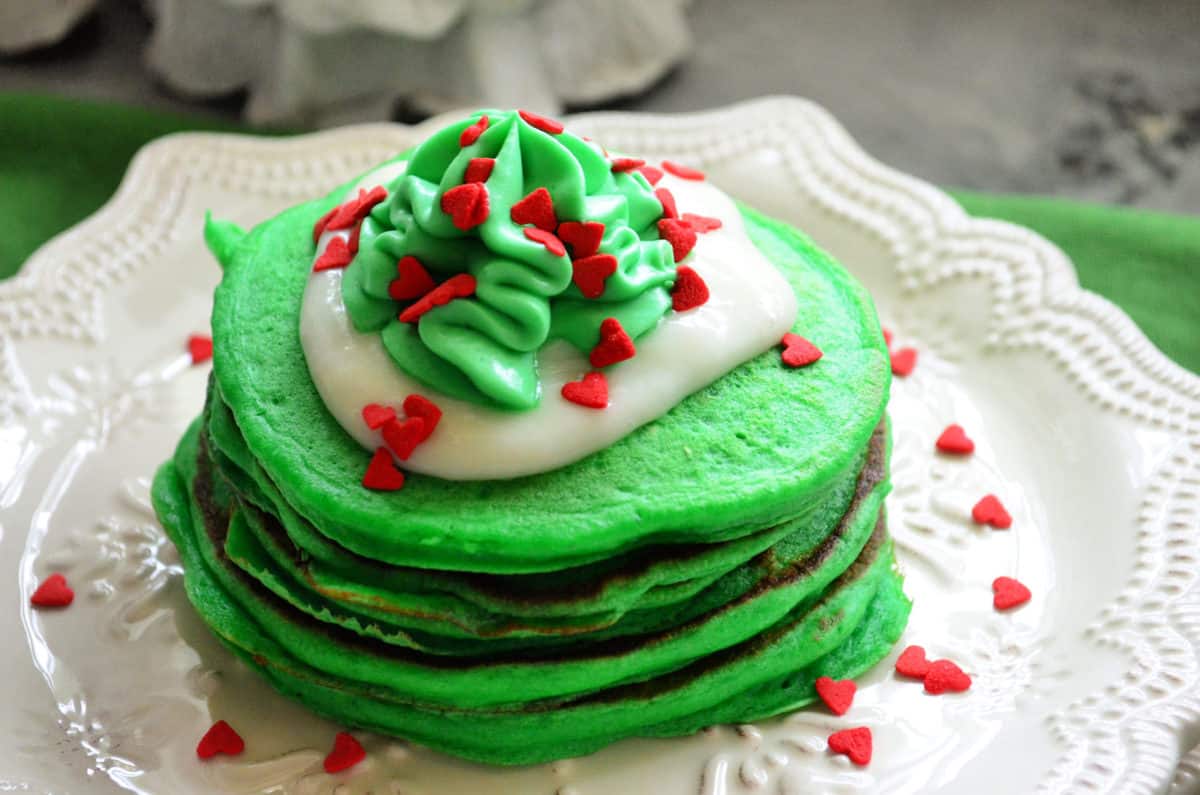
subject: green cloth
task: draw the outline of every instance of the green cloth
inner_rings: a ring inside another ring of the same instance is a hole
[[[144,144],[163,134],[184,130],[244,131],[236,124],[116,105],[43,96],[0,93],[0,279],[12,275],[39,244],[94,212],[112,195],[133,154]],[[1154,343],[1184,368],[1200,373],[1200,219],[1043,198],[950,191],[969,213],[1013,222],[1032,229],[1057,244],[1072,259],[1083,286],[1111,300],[1127,312]]]

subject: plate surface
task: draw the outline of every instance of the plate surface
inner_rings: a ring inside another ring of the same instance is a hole
[[[1069,261],[1054,247],[1022,227],[967,218],[947,195],[870,160],[823,110],[801,100],[777,97],[692,116],[585,114],[569,122],[613,149],[696,165],[736,197],[802,227],[868,285],[898,345],[919,349],[917,369],[892,387],[896,448],[889,516],[915,608],[905,640],[957,661],[975,678],[968,693],[933,697],[893,674],[890,658],[862,679],[853,710],[841,719],[815,708],[753,726],[717,727],[688,739],[622,742],[593,756],[535,768],[500,770],[464,764],[402,742],[363,734],[368,760],[348,773],[327,777],[320,764],[337,728],[276,695],[212,640],[184,599],[178,561],[147,505],[148,478],[202,403],[207,367],[192,367],[182,347],[189,332],[203,332],[219,271],[200,243],[204,210],[250,225],[369,168],[442,124],[357,126],[288,140],[190,134],[161,139],[138,154],[117,196],[95,216],[41,248],[18,277],[0,285],[0,582],[0,626],[9,640],[0,655],[7,704],[0,712],[0,790],[26,792],[139,791],[152,792],[599,793],[953,792],[1194,791],[1200,784],[1200,755],[1186,754],[1200,739],[1200,380],[1164,359],[1115,306],[1079,289]],[[199,763],[194,744],[214,718],[226,718],[247,737],[247,752],[236,759]],[[827,754],[824,740],[834,729],[870,725],[876,756],[866,769]],[[30,610],[28,599],[40,577],[63,571],[79,595],[65,611]],[[970,506],[986,492],[1000,495],[1016,520],[1010,531],[989,531],[970,522]],[[990,584],[999,575],[1016,576],[1032,588],[1033,602],[1007,614],[992,610]],[[937,456],[932,441],[949,422],[964,424],[978,448],[966,461]]]

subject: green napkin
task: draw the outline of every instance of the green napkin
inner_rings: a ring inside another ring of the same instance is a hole
[[[13,274],[38,245],[92,213],[112,195],[136,150],[159,135],[182,130],[244,131],[235,124],[114,105],[34,95],[0,95],[0,279]],[[1108,298],[1125,310],[1158,347],[1182,366],[1200,373],[1200,219],[1042,198],[950,192],[970,214],[1003,219],[1033,229],[1062,248],[1073,261],[1083,286]]]

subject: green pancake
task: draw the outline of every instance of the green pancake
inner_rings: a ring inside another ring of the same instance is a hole
[[[329,414],[309,377],[299,338],[300,305],[314,254],[311,227],[346,192],[343,187],[326,198],[288,210],[236,240],[227,237],[220,246],[226,269],[213,306],[214,370],[222,396],[244,438],[247,449],[298,514],[346,549],[384,562],[424,568],[503,573],[547,571],[585,564],[646,544],[720,541],[743,536],[805,514],[839,483],[853,482],[859,457],[883,415],[890,382],[889,359],[869,296],[843,269],[794,229],[741,208],[752,240],[789,280],[801,301],[795,329],[820,345],[825,357],[800,371],[781,366],[778,351],[767,351],[677,405],[664,416],[574,464],[551,472],[508,480],[457,482],[413,475],[401,493],[371,492],[360,487],[366,454]]]
[[[164,465],[156,476],[152,494],[156,510],[183,557],[187,595],[214,632],[249,664],[261,671],[279,690],[310,705],[314,710],[347,724],[399,735],[470,759],[497,764],[528,764],[587,753],[628,735],[669,736],[691,732],[715,722],[766,717],[813,701],[813,681],[822,674],[840,678],[860,674],[886,654],[902,632],[910,606],[902,591],[880,513],[873,534],[854,561],[811,603],[801,606],[753,637],[655,676],[595,691],[580,697],[476,708],[438,705],[402,697],[389,688],[335,676],[315,668],[291,654],[245,611],[238,599],[224,589],[215,559],[205,560],[201,540],[221,523],[220,511],[204,510],[189,484],[195,480],[198,430],[193,426],[181,444],[175,460]]]
[[[854,482],[840,485],[816,511],[724,544],[698,544],[643,548],[590,565],[534,575],[514,576],[469,574],[384,565],[340,547],[323,536],[293,510],[249,454],[228,411],[219,399],[208,402],[206,428],[218,467],[242,497],[269,516],[264,522],[251,522],[249,528],[278,566],[292,571],[293,577],[328,598],[335,598],[378,618],[402,621],[405,614],[444,614],[467,635],[493,638],[503,634],[523,634],[518,626],[497,627],[487,616],[572,617],[583,633],[610,625],[631,608],[644,609],[691,598],[697,590],[791,534],[803,532],[809,546],[816,543],[840,518],[853,493]],[[422,593],[429,597],[415,602],[413,597]]]
[[[835,523],[792,528],[764,553],[754,549],[748,551],[737,541],[707,549],[704,558],[724,553],[739,563],[716,577],[705,576],[677,585],[681,597],[672,602],[642,599],[635,608],[617,617],[586,615],[579,621],[530,621],[532,603],[522,604],[520,616],[498,612],[499,602],[488,615],[487,633],[477,633],[474,640],[459,640],[467,616],[477,616],[478,609],[442,594],[385,592],[342,580],[337,588],[313,588],[307,574],[309,564],[299,563],[284,550],[266,548],[282,544],[281,533],[270,516],[241,500],[224,542],[225,553],[237,566],[293,606],[315,617],[388,642],[437,654],[493,654],[511,649],[529,649],[572,644],[592,644],[615,637],[652,632],[685,622],[760,587],[778,572],[809,555],[828,538]],[[873,437],[871,451],[854,493],[862,497],[876,490],[880,498],[886,491],[886,440],[882,430]],[[364,595],[387,601],[388,609],[364,609]],[[643,557],[635,566],[655,571]],[[524,579],[528,575],[507,577],[508,581]],[[678,562],[669,551],[665,561]],[[499,591],[504,584],[497,582],[490,585]],[[375,563],[376,575],[383,573]]]
[[[365,681],[394,691],[397,701],[414,699],[450,706],[468,708],[572,696],[671,670],[698,657],[742,641],[779,620],[822,592],[857,556],[875,524],[885,490],[867,480],[844,519],[819,548],[740,597],[720,605],[710,614],[650,635],[618,639],[586,647],[574,647],[539,658],[535,652],[492,653],[481,659],[429,658],[398,646],[381,644],[333,625],[311,621],[242,573],[223,553],[233,497],[214,474],[195,427],[182,442],[175,464],[194,485],[195,496],[207,520],[195,543],[222,585],[274,640],[308,663],[335,676]]]

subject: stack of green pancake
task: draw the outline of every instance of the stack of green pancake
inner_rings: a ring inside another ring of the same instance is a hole
[[[209,239],[226,267],[214,308],[215,369],[205,409],[154,480],[154,505],[183,558],[187,594],[214,633],[279,690],[348,725],[378,730],[471,759],[498,764],[526,764],[588,753],[622,737],[684,735],[711,724],[764,718],[813,701],[817,676],[853,677],[879,661],[898,638],[909,614],[882,513],[888,482],[889,439],[884,414],[890,378],[887,353],[870,299],[846,272],[792,228],[742,209],[752,240],[789,280],[800,302],[795,330],[820,345],[824,358],[802,370],[784,367],[777,348],[751,360],[610,447],[553,472],[502,481],[454,482],[412,473],[402,491],[374,493],[360,484],[369,455],[330,417],[310,379],[299,337],[300,305],[314,255],[313,224],[345,190],[295,208],[243,235],[215,225]]]

